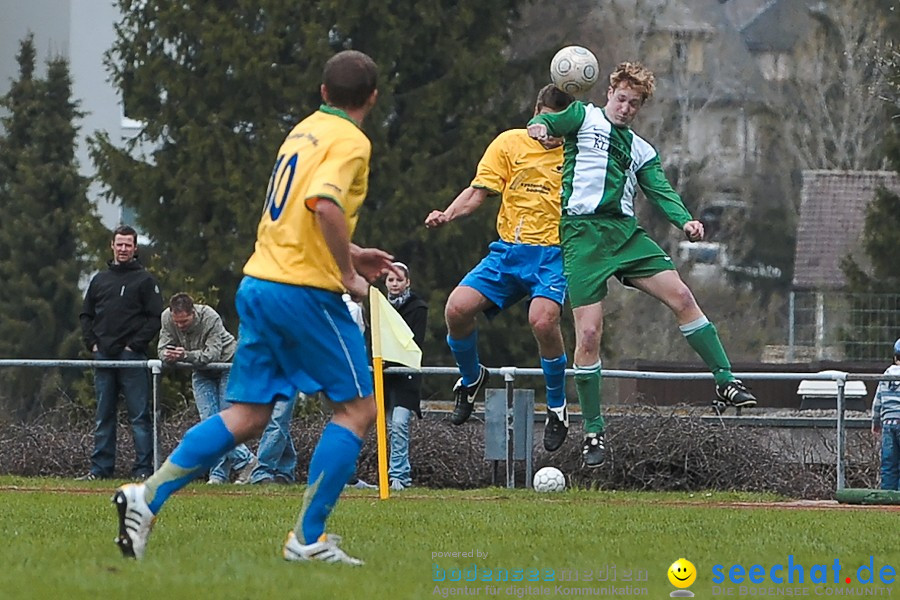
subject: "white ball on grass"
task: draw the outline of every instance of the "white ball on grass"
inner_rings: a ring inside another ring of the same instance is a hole
[[[534,475],[533,482],[533,489],[538,492],[560,492],[565,490],[566,486],[565,476],[558,468],[550,466],[545,466],[537,471]]]

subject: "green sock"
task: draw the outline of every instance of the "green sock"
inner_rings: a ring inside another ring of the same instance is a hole
[[[716,327],[703,316],[692,323],[680,326],[681,330],[689,344],[710,369],[714,376],[716,385],[723,385],[734,379],[731,370],[731,365],[720,339]]]
[[[575,365],[575,382],[583,419],[585,433],[602,433],[604,429],[604,421],[601,409],[601,364],[599,360],[596,364],[584,367]]]

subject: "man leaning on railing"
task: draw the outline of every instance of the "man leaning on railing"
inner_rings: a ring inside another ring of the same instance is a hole
[[[186,293],[180,292],[171,297],[168,308],[162,313],[162,324],[158,346],[158,355],[165,363],[187,362],[196,367],[192,373],[192,387],[196,406],[201,420],[208,418],[229,406],[226,395],[229,374],[228,370],[204,369],[211,363],[232,361],[236,347],[236,339],[225,327],[220,316],[212,307],[202,304],[195,304],[192,297]],[[207,484],[227,484],[233,472],[236,483],[247,483],[252,472],[257,463],[256,458],[246,445],[240,444],[222,458],[211,468]]]

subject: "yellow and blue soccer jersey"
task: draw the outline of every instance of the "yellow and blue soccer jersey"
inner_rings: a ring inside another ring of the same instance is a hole
[[[558,228],[561,214],[560,191],[563,152],[562,147],[547,151],[538,141],[529,137],[525,129],[515,129],[503,132],[490,144],[479,163],[476,176],[471,183],[472,187],[487,189],[491,193],[501,195],[501,203],[497,219],[497,232],[505,242],[548,246],[559,244]]]
[[[320,197],[335,202],[343,211],[351,237],[357,223],[358,213],[367,192],[371,143],[355,123],[341,110],[322,105],[319,110],[296,125],[286,138],[280,148],[268,187],[264,209],[259,225],[254,252],[244,267],[246,275],[269,281],[313,287],[338,292],[344,291],[338,267],[325,242],[314,212],[315,203]]]

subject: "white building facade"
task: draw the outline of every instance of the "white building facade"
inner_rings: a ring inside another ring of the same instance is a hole
[[[136,134],[139,124],[124,117],[119,93],[110,82],[103,62],[105,53],[113,44],[115,37],[114,25],[120,19],[118,10],[111,0],[0,0],[0,94],[8,93],[11,83],[19,77],[16,57],[22,40],[31,32],[34,36],[34,43],[37,56],[36,72],[40,77],[45,74],[47,60],[61,55],[69,61],[72,84],[72,96],[85,116],[75,124],[79,127],[76,154],[81,174],[92,178],[96,171],[89,155],[86,140],[97,131],[107,131],[113,143],[121,143]],[[117,204],[113,204],[101,199],[99,187],[94,183],[89,192],[104,225],[111,229],[120,223],[131,223],[134,218]]]

